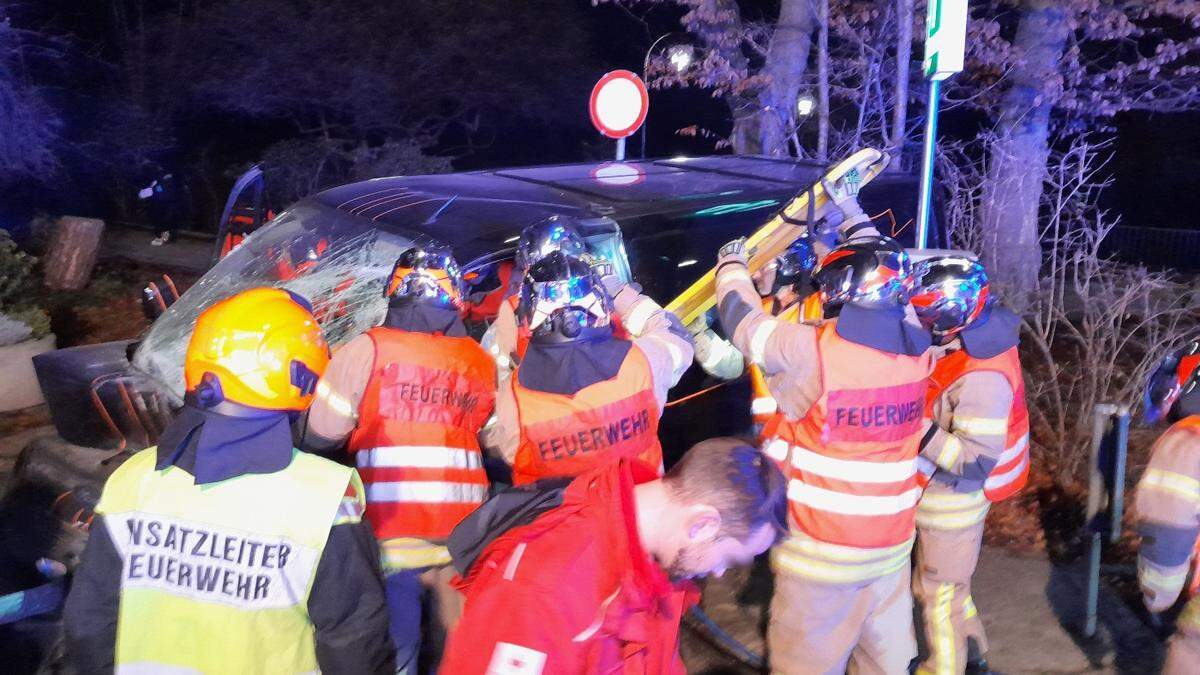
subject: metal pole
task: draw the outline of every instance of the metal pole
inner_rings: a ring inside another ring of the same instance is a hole
[[[926,248],[931,201],[932,183],[934,167],[934,152],[936,145],[941,80],[930,80],[928,94],[929,98],[922,161],[922,172],[917,217],[917,248],[921,249]]]
[[[616,146],[615,161],[621,162],[625,160],[626,148],[626,140],[624,137],[617,139]]]
[[[1097,628],[1099,584],[1102,538],[1099,530],[1092,531],[1087,586],[1086,621],[1084,635],[1089,638],[1093,637],[1096,633]]]
[[[1089,558],[1085,604],[1086,608],[1084,634],[1088,638],[1095,636],[1097,626],[1100,562],[1102,550],[1102,524],[1099,523],[1105,500],[1105,486],[1100,459],[1109,417],[1113,412],[1110,404],[1097,404],[1093,410],[1093,420],[1092,441],[1089,459],[1089,485],[1085,528],[1089,530],[1090,537]]]
[[[672,32],[660,36],[652,42],[644,57],[643,64],[643,69],[641,75],[648,89],[649,88],[648,73],[648,65],[649,59],[654,49],[662,40],[676,33]],[[648,114],[640,130],[641,134],[640,143],[641,143],[640,158],[645,160],[646,156],[646,136],[648,124]]]
[[[1127,461],[1128,432],[1130,419],[1130,410],[1123,406],[1117,412],[1114,466],[1113,467],[1109,542],[1114,544],[1119,541],[1122,528],[1121,523],[1123,519],[1124,507],[1125,478]]]

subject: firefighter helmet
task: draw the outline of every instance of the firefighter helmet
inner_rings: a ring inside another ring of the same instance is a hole
[[[1181,398],[1191,398],[1191,394],[1196,393],[1200,370],[1200,341],[1193,341],[1187,345],[1164,356],[1150,376],[1144,394],[1144,419],[1147,424],[1153,424],[1166,417]],[[1188,410],[1186,414],[1194,414],[1199,411]]]
[[[989,284],[986,272],[981,264],[967,257],[951,255],[935,257],[920,261],[913,266],[913,284],[910,301],[920,321],[939,343],[944,344],[985,313],[989,304]]]
[[[568,257],[586,259],[589,251],[579,231],[577,220],[568,216],[556,215],[527,226],[521,233],[515,258],[516,266],[522,270],[528,270],[539,261],[554,251],[560,251]]]
[[[202,407],[212,407],[224,401],[255,409],[275,411],[302,411],[310,405],[318,381],[330,360],[330,352],[308,301],[295,293],[283,289],[263,287],[243,291],[206,309],[198,318],[185,356],[185,380],[188,393]]]
[[[419,302],[450,309],[459,309],[462,303],[462,279],[456,260],[447,248],[437,245],[413,246],[402,252],[395,263],[384,294],[391,302],[404,301]]]
[[[813,277],[818,286],[826,316],[836,316],[845,303],[853,303],[864,307],[881,309],[899,306],[907,302],[911,283],[911,262],[907,253],[899,243],[889,237],[862,237],[853,239],[838,246],[828,253],[813,272]]]
[[[530,331],[534,341],[557,342],[571,341],[586,336],[587,329],[611,329],[612,302],[595,272],[586,261],[565,255],[562,251],[554,251],[543,258],[530,269],[523,283],[517,312],[519,324]]]
[[[794,287],[797,292],[804,296],[811,292],[812,273],[817,264],[817,256],[810,236],[806,234],[796,239],[774,262],[775,266],[775,274],[772,293],[789,286]]]

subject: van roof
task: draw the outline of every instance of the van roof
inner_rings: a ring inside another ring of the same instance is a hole
[[[525,225],[555,214],[567,214],[582,218],[607,217],[619,222],[648,215],[696,212],[706,209],[736,209],[739,204],[781,202],[819,180],[826,167],[816,161],[737,155],[568,164],[420,176],[378,178],[328,189],[307,200],[341,211],[338,215],[370,220],[377,226],[420,233],[440,240],[457,250],[462,261],[503,248]],[[914,201],[913,177],[900,175],[905,201]],[[872,183],[868,191],[874,193],[892,180],[886,174]]]

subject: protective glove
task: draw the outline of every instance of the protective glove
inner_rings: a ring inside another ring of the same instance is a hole
[[[709,322],[707,313],[703,313],[686,326],[692,336],[697,337],[707,332],[709,328]]]
[[[615,298],[628,284],[617,275],[613,273],[610,269],[608,274],[602,275],[600,279],[601,284],[610,298]]]
[[[862,177],[857,169],[852,169],[841,177],[832,181],[827,178],[822,178],[822,185],[827,194],[837,207],[844,217],[841,222],[853,220],[857,221],[865,217],[863,210],[858,201],[857,197],[862,186]]]
[[[746,265],[748,260],[745,248],[746,238],[742,237],[729,242],[722,246],[718,252],[717,264],[719,268],[728,263],[739,263],[744,266]]]
[[[857,169],[852,169],[834,181],[826,177],[822,179],[822,186],[829,197],[839,206],[850,199],[856,199],[862,186],[862,177]]]

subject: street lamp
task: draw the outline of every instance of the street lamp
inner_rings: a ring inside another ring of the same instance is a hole
[[[673,45],[667,49],[667,58],[676,73],[681,73],[687,69],[692,63],[694,56],[694,48],[690,45]]]
[[[815,105],[815,100],[810,94],[802,94],[797,98],[796,111],[799,117],[806,117],[813,112]]]
[[[667,59],[676,73],[681,74],[685,71],[694,63],[696,55],[695,47],[690,44],[683,43],[670,46],[667,50]],[[642,77],[649,87],[648,69],[650,58],[657,46],[666,38],[685,34],[677,32],[670,32],[662,35],[652,42],[645,55],[643,62]],[[644,159],[646,155],[646,137],[648,122],[648,116],[641,128],[641,158]]]

